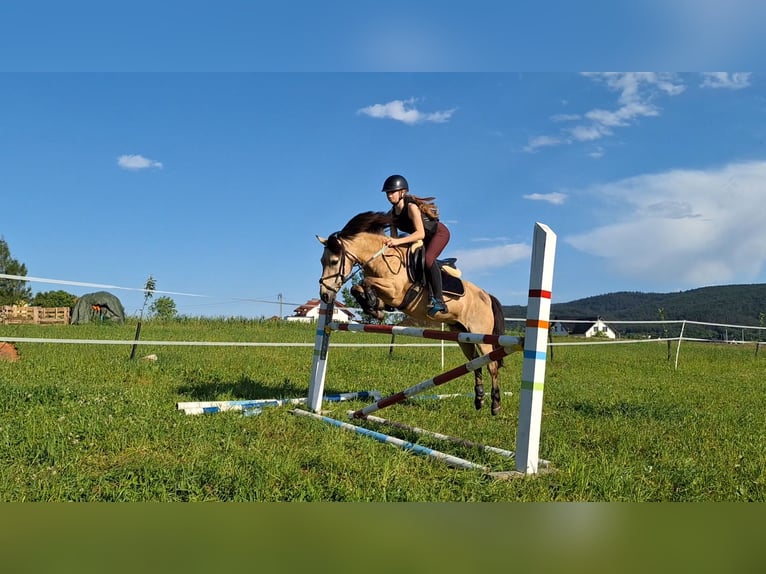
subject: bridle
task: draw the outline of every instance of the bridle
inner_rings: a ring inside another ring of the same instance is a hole
[[[350,280],[368,264],[375,259],[385,253],[387,247],[385,244],[374,254],[367,261],[362,262],[360,258],[348,250],[345,244],[336,231],[327,240],[334,238],[340,246],[340,251],[339,256],[341,260],[340,263],[339,271],[330,275],[322,276],[319,280],[320,285],[326,289],[334,293],[338,293],[344,284]],[[345,273],[346,259],[347,257],[352,260],[351,270],[347,276]],[[338,278],[339,276],[341,280],[336,287],[328,283],[329,280]]]

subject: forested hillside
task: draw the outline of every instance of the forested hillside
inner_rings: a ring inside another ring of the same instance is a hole
[[[565,303],[553,303],[551,309],[551,319],[582,319],[600,317],[605,321],[616,320],[654,321],[661,320],[660,308],[663,312],[666,320],[690,320],[704,322],[750,326],[762,326],[766,310],[766,284],[748,284],[706,287],[685,291],[666,293],[619,292],[594,296]],[[526,317],[526,306],[503,306],[505,317]],[[657,327],[621,326],[619,330],[624,334],[658,331]],[[718,334],[721,329],[714,329]]]

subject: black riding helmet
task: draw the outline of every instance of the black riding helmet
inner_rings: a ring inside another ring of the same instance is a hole
[[[391,175],[385,180],[381,192],[389,192],[396,191],[404,189],[409,189],[407,180],[403,176],[399,175]]]

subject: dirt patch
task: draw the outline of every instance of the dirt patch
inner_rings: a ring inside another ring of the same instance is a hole
[[[6,342],[0,342],[0,360],[16,361],[20,359],[19,354],[14,344]]]

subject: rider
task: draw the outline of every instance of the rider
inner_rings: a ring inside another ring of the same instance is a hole
[[[388,177],[383,184],[382,191],[386,193],[388,201],[392,204],[391,215],[392,219],[391,234],[385,245],[392,246],[410,244],[422,239],[425,247],[426,280],[429,285],[431,293],[431,301],[428,315],[432,317],[447,310],[443,297],[441,271],[436,261],[450,239],[450,231],[439,219],[438,210],[431,197],[423,198],[408,194],[409,188],[407,180],[401,175],[396,174]],[[399,231],[403,231],[409,235],[399,236]]]

